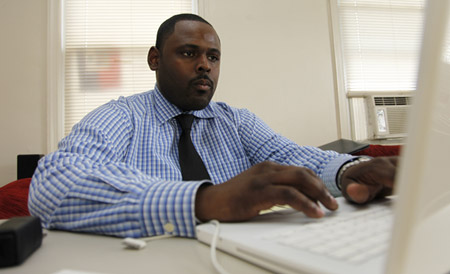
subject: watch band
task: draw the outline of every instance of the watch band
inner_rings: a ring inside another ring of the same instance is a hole
[[[372,157],[366,156],[361,156],[356,158],[355,158],[341,166],[341,168],[339,169],[336,181],[336,184],[339,190],[341,190],[341,182],[342,176],[346,170],[353,166],[360,164],[360,163],[369,161],[373,159]]]

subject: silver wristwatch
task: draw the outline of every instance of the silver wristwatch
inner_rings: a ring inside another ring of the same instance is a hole
[[[361,156],[357,158],[355,158],[353,159],[341,166],[341,168],[339,169],[336,181],[337,186],[341,191],[341,182],[342,176],[347,169],[358,164],[372,160],[374,158],[367,156]]]

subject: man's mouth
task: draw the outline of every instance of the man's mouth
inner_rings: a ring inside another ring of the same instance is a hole
[[[212,89],[213,85],[211,80],[202,78],[203,79],[198,79],[192,82],[194,83],[192,83],[197,89],[204,90],[208,90]]]

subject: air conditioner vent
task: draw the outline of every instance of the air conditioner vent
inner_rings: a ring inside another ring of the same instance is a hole
[[[403,108],[387,108],[387,113],[389,129],[389,133],[392,134],[404,134],[406,131],[406,123],[408,116],[409,108]]]
[[[408,114],[410,110],[412,102],[412,97],[410,96],[397,95],[391,96],[383,96],[379,95],[375,96],[366,96],[366,101],[368,109],[368,138],[373,139],[398,138],[402,138],[406,136],[407,130],[406,126],[407,122]]]
[[[409,96],[405,96],[403,97],[374,97],[374,102],[375,106],[385,106],[404,105],[409,105],[411,104]]]

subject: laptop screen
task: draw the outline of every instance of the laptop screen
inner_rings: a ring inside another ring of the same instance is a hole
[[[416,93],[410,120],[408,138],[400,166],[397,185],[399,196],[393,235],[393,241],[388,266],[389,273],[448,273],[450,269],[450,261],[448,257],[450,253],[450,180],[448,173],[449,163],[448,156],[450,149],[450,46],[449,10],[450,6],[448,0],[429,0],[428,4]]]

